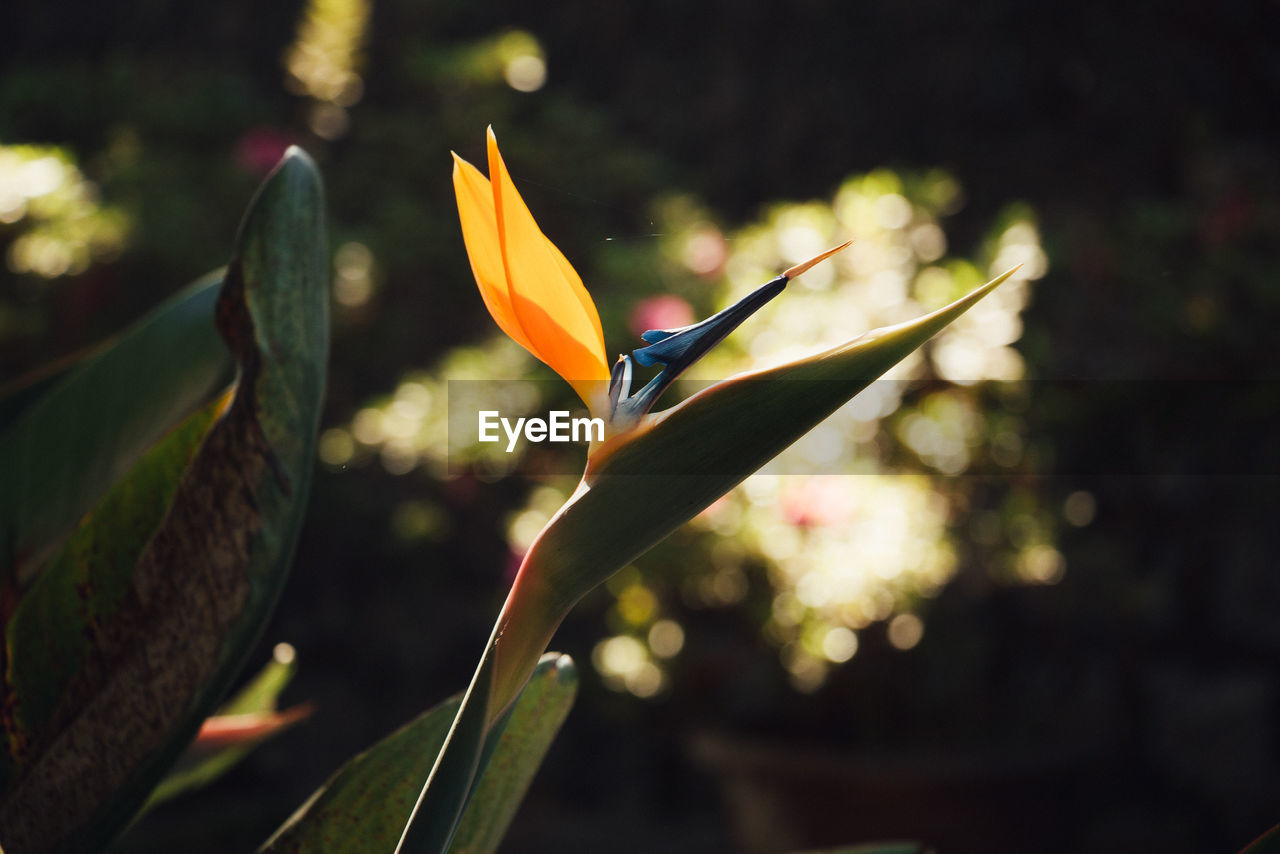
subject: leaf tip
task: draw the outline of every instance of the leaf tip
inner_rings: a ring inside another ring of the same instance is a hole
[[[556,652],[545,652],[538,659],[529,678],[531,682],[536,679],[544,680],[547,685],[554,685],[560,690],[566,690],[575,695],[580,681],[576,665],[572,658],[567,654]]]
[[[319,193],[321,184],[319,169],[312,156],[301,147],[295,144],[288,147],[282,157],[264,182],[264,186],[279,183],[287,184],[294,192]]]
[[[278,168],[286,168],[291,166],[295,168],[304,168],[310,171],[316,171],[317,169],[314,158],[303,148],[295,143],[286,148]]]

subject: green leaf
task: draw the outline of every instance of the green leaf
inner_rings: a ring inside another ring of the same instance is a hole
[[[334,854],[394,851],[422,787],[420,782],[430,774],[461,704],[461,696],[455,696],[435,707],[348,762],[287,821],[260,850],[266,854],[329,852]],[[493,743],[493,756],[464,815],[462,827],[452,850],[456,854],[480,854],[494,850],[576,696],[577,676],[570,658],[552,652],[542,657],[514,707],[504,732]]]
[[[151,445],[231,379],[233,362],[213,323],[214,307],[222,280],[221,272],[205,276],[135,324],[126,332],[66,370],[11,391],[0,410],[10,421],[0,434],[0,576],[25,586],[56,544]]]
[[[1012,270],[948,306],[916,320],[875,331],[812,357],[720,382],[664,412],[644,418],[635,428],[592,448],[583,482],[532,543],[496,624],[472,685],[472,694],[459,710],[453,731],[426,786],[401,851],[443,854],[451,838],[440,823],[457,818],[457,794],[469,788],[486,741],[475,733],[496,729],[565,615],[581,597],[687,521],[790,445],[1011,276]]]
[[[463,697],[446,738],[428,775],[414,778],[423,782],[412,810],[406,818],[396,852],[446,852],[484,767],[486,756],[492,753],[502,730],[503,720],[492,721],[489,713],[492,695],[494,650],[492,642],[486,649],[471,683]]]
[[[4,383],[0,388],[0,435],[33,404],[65,377],[67,373],[84,359],[88,353],[83,351],[74,353],[38,368],[18,378]]]
[[[283,854],[287,852],[389,852],[394,850],[420,789],[419,781],[429,773],[461,702],[461,695],[449,698],[347,762],[293,814],[259,850],[265,854]]]
[[[196,739],[181,756],[175,766],[151,794],[144,808],[143,813],[180,794],[206,785],[229,771],[262,742],[283,731],[309,714],[309,706],[297,706],[283,712],[276,711],[278,698],[297,670],[296,659],[292,646],[279,643],[271,660],[254,678],[218,709],[217,713],[205,721]]]
[[[22,598],[4,626],[7,658],[5,689],[10,709],[3,721],[7,750],[0,757],[0,779],[6,799],[0,803],[0,817],[4,816],[11,788],[23,775],[43,765],[43,755],[55,746],[55,740],[78,713],[78,706],[65,698],[100,689],[97,684],[77,687],[90,673],[95,684],[109,680],[111,664],[93,668],[94,655],[114,652],[128,639],[114,640],[111,620],[129,602],[133,572],[147,541],[160,524],[182,477],[226,401],[215,401],[194,414],[143,456],[124,479],[112,487]]]
[[[450,848],[451,854],[489,854],[496,851],[556,734],[566,718],[576,694],[577,676],[571,658],[563,655],[549,654],[543,656],[533,678],[524,688],[502,733],[493,756],[487,763]]]
[[[3,725],[7,751],[0,761],[0,837],[11,850],[27,852],[92,850],[101,847],[129,821],[225,692],[265,624],[287,574],[311,480],[328,345],[327,259],[319,177],[308,156],[294,148],[266,181],[247,212],[217,305],[218,328],[235,356],[239,371],[233,397],[219,399],[193,415],[151,449],[105,495],[33,584],[17,598],[4,624],[6,660]],[[81,436],[63,431],[64,453],[74,453]],[[159,351],[150,355],[156,363],[172,356]]]

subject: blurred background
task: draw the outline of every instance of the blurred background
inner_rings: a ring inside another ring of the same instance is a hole
[[[1178,11],[1148,3],[819,3],[480,4],[399,0],[84,4],[53,0],[9,8],[0,53],[0,373],[7,379],[106,337],[203,272],[223,264],[252,189],[290,143],[317,159],[327,182],[334,283],[332,367],[317,477],[292,577],[250,670],[287,641],[300,662],[286,701],[315,703],[316,712],[207,791],[175,801],[131,830],[117,851],[241,851],[255,847],[344,760],[466,683],[524,548],[573,488],[582,448],[445,456],[448,380],[548,379],[550,372],[498,333],[477,295],[460,238],[450,181],[450,149],[484,167],[484,128],[492,123],[525,201],[589,284],[612,352],[634,348],[639,331],[703,318],[800,259],[851,237],[853,248],[806,275],[693,371],[703,380],[782,360],[937,307],[1018,262],[1020,275],[780,459],[586,598],[552,644],[579,662],[582,692],[508,837],[505,852],[770,852],[887,838],[925,839],[944,853],[1234,851],[1280,819],[1279,449],[1272,420],[1280,400],[1280,172],[1274,114],[1280,91],[1276,5],[1235,0]],[[540,382],[535,408],[574,406],[568,385]]]

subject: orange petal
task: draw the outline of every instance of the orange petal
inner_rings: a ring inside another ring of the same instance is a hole
[[[513,311],[501,256],[492,188],[489,181],[473,166],[454,154],[453,181],[467,254],[484,303],[498,326],[510,337],[535,355],[539,355],[524,333]]]
[[[543,235],[512,182],[499,152],[491,129],[488,138],[488,155],[499,243],[514,315],[532,345],[531,350],[570,383],[591,409],[601,383],[607,383],[609,375],[598,313],[580,278],[556,247]]]

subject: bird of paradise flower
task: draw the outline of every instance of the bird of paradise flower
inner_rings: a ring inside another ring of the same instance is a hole
[[[786,287],[788,281],[848,245],[838,246],[788,270],[728,308],[691,327],[643,332],[646,345],[608,364],[599,314],[578,273],[538,226],[512,182],[490,128],[487,143],[489,178],[454,154],[454,184],[467,254],[485,305],[502,331],[567,380],[593,414],[611,425],[608,437],[591,448],[580,486],[536,538],[526,554],[451,729],[396,849],[445,853],[514,702],[560,622],[579,598],[702,510],[804,434],[1009,277],[1016,267],[948,306],[912,321],[873,331],[807,358],[726,379],[657,414],[649,412],[661,394],[679,374]],[[663,365],[657,376],[635,393],[630,389],[634,365]]]
[[[601,417],[619,430],[633,427],[681,373],[785,288],[788,281],[850,245],[849,241],[794,266],[728,308],[699,323],[672,330],[648,330],[640,336],[649,345],[619,357],[610,370],[598,312],[579,275],[557,247],[541,231],[512,182],[491,129],[488,134],[489,179],[455,153],[453,178],[466,249],[483,301],[497,324],[507,335],[554,370],[572,386],[594,416]],[[630,391],[633,363],[646,367],[661,363],[662,371],[634,395]]]

